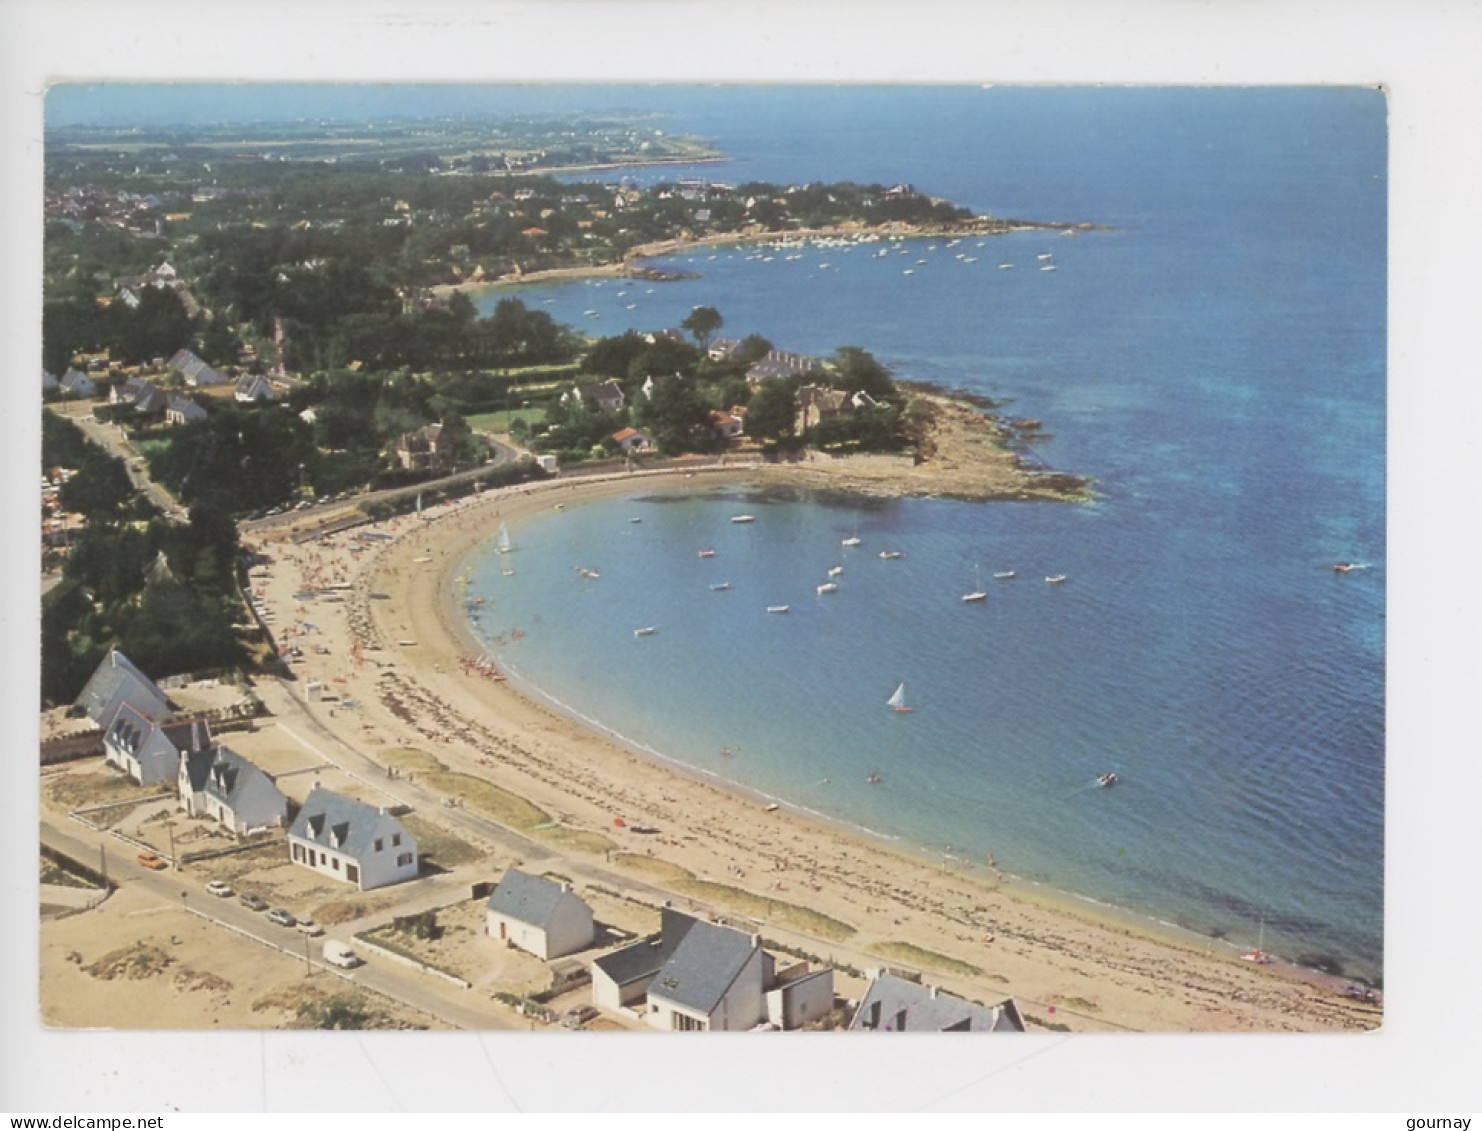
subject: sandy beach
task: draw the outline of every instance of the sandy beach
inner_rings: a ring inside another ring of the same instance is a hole
[[[707,777],[644,757],[472,665],[480,650],[464,619],[459,579],[467,557],[505,521],[532,517],[602,495],[731,485],[795,484],[892,493],[1023,497],[1022,473],[1006,461],[967,489],[938,463],[914,469],[899,461],[830,461],[825,458],[790,466],[735,466],[551,481],[496,491],[315,540],[288,529],[248,538],[268,563],[253,574],[254,589],[275,610],[281,644],[310,616],[315,636],[285,689],[323,726],[376,763],[406,762],[410,749],[441,783],[486,783],[535,807],[539,820],[511,828],[535,847],[539,869],[607,889],[628,884],[645,893],[667,893],[680,905],[747,925],[803,954],[866,971],[887,966],[917,970],[925,980],[981,1002],[1014,996],[1033,1027],[1085,1031],[1332,1031],[1377,1028],[1380,1009],[1342,997],[1342,982],[1309,971],[1243,961],[1233,947],[1005,876],[989,861],[913,855],[786,807],[767,812],[760,800]],[[314,586],[343,586],[343,601],[307,605],[294,595]],[[460,804],[498,819],[484,797],[471,788]],[[308,700],[310,680],[329,690],[334,698]]]

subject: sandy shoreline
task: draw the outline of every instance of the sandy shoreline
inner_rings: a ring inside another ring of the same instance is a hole
[[[505,682],[495,683],[465,665],[481,650],[464,617],[459,577],[500,522],[553,514],[554,507],[639,490],[679,490],[737,484],[823,485],[826,474],[806,466],[645,473],[508,488],[381,525],[393,540],[366,543],[352,531],[295,547],[287,538],[260,546],[275,560],[265,588],[284,625],[303,612],[291,596],[306,584],[350,583],[343,605],[312,610],[330,655],[299,675],[341,683],[354,711],[313,703],[315,718],[374,759],[379,748],[415,748],[537,805],[559,828],[538,843],[553,854],[539,865],[585,883],[653,883],[735,922],[754,917],[766,937],[862,970],[891,965],[919,969],[927,980],[980,1001],[1015,995],[1025,1012],[1043,1023],[1090,1031],[1327,1031],[1376,1027],[1379,1010],[1341,997],[1336,981],[1306,972],[1242,962],[1232,947],[1084,900],[999,876],[987,862],[951,860],[881,844],[853,830],[788,808],[766,813],[751,792],[641,755]],[[812,936],[788,908],[815,910],[840,928],[830,937]],[[359,671],[346,662],[355,639],[364,651]],[[638,822],[655,832],[641,837],[631,830]]]
[[[964,238],[994,236],[1014,231],[1037,230],[1075,231],[1087,229],[1085,224],[988,221],[988,226],[976,226],[971,221],[958,225],[919,225],[892,224],[874,227],[844,225],[810,229],[764,230],[722,233],[698,237],[676,238],[639,245],[629,250],[619,262],[549,268],[438,285],[430,289],[436,294],[450,294],[455,292],[478,293],[506,286],[591,278],[626,277],[644,272],[643,261],[702,248],[729,246],[739,244],[828,239],[887,239]]]

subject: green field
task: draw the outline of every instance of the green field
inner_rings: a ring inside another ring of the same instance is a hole
[[[490,432],[503,433],[509,431],[511,422],[517,418],[523,420],[532,427],[545,422],[547,409],[542,405],[532,405],[521,408],[484,413],[468,416],[466,420],[469,427],[476,432]]]

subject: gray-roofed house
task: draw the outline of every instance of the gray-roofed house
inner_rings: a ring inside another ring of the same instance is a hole
[[[416,878],[419,870],[416,839],[385,811],[315,786],[287,832],[291,860],[328,877],[368,890]]]
[[[104,734],[104,756],[106,761],[122,770],[140,785],[152,785],[170,780],[177,775],[183,754],[210,746],[209,726],[201,720],[165,724],[149,718],[127,702],[123,702]]]
[[[74,367],[68,369],[61,380],[60,384],[63,392],[67,395],[77,397],[93,397],[98,391],[96,384],[83,372]]]
[[[179,761],[179,806],[192,816],[212,818],[231,829],[239,837],[264,829],[281,826],[287,821],[288,801],[269,776],[234,751],[220,745],[185,754]]]
[[[608,380],[600,383],[579,383],[572,389],[562,394],[560,399],[563,404],[575,403],[599,412],[619,412],[625,407],[625,398],[621,388],[615,381]]]
[[[152,721],[166,718],[172,711],[169,701],[161,690],[118,650],[114,649],[108,653],[90,678],[75,702],[94,723],[106,733],[123,704],[127,703],[147,719]]]
[[[180,349],[169,361],[167,365],[168,369],[179,374],[187,386],[198,388],[214,386],[225,384],[228,379],[198,356],[186,349]]]
[[[544,960],[549,960],[577,952],[591,945],[595,936],[593,914],[589,905],[573,892],[569,883],[559,883],[509,868],[495,888],[487,903],[487,927],[491,937],[505,941]]]
[[[1012,998],[990,1007],[971,1002],[931,986],[926,986],[892,974],[880,972],[873,978],[849,1026],[851,1031],[931,1032],[1024,1032],[1026,1027]]]
[[[43,393],[60,391],[61,384],[56,376],[43,367],[41,372]]]
[[[165,420],[170,425],[182,425],[205,419],[208,414],[202,406],[190,397],[179,394],[170,394],[165,411]]]
[[[272,401],[276,399],[276,393],[271,383],[261,375],[245,374],[235,382],[233,396],[238,403],[255,403],[263,401]]]
[[[646,1021],[656,1029],[684,1031],[741,1031],[753,1029],[766,1020],[765,987],[773,981],[773,958],[762,949],[759,936],[718,924],[697,920],[693,922],[648,987]]]

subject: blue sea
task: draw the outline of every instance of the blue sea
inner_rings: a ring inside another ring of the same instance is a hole
[[[759,333],[788,350],[824,355],[845,344],[869,349],[898,376],[986,394],[1050,432],[1032,453],[1051,467],[1093,477],[1098,499],[1089,505],[864,500],[842,495],[705,487],[692,494],[644,493],[555,511],[514,530],[516,554],[478,558],[469,593],[486,598],[478,626],[486,635],[521,628],[500,654],[520,679],[640,747],[907,845],[997,866],[1030,880],[1295,959],[1336,958],[1349,973],[1377,976],[1382,966],[1384,781],[1386,113],[1382,95],[1367,89],[747,88],[563,91],[563,98],[670,113],[674,128],[710,136],[732,160],[693,171],[714,180],[902,182],[998,217],[1096,223],[1106,230],[837,246],[708,249],[662,261],[700,277],[677,282],[585,281],[486,295],[485,308],[511,293],[590,334],[676,326],[696,304],[719,309],[727,337]],[[884,702],[901,682],[916,711],[897,715]],[[1107,768],[1121,777],[1113,790],[1094,786]],[[838,564],[837,593],[815,593]],[[982,582],[986,604],[959,600]]]

